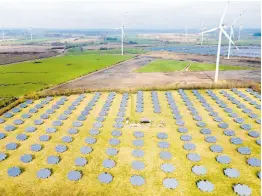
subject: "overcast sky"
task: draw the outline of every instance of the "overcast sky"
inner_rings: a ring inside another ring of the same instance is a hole
[[[201,16],[204,21],[204,25],[208,28],[218,25],[221,16],[224,8],[227,2],[187,1],[179,1],[175,0],[171,1],[127,1],[123,2],[119,1],[58,1],[52,0],[42,1],[38,0],[32,1],[23,0],[19,1],[4,1],[0,0],[0,24],[7,28],[26,28],[31,25],[34,28],[79,28],[86,29],[109,28],[119,27],[123,17],[127,11],[127,16],[125,20],[125,27],[130,29],[134,28],[151,29],[167,29],[184,28],[187,26],[190,28],[200,28],[201,24]],[[230,24],[241,12],[245,10],[245,14],[239,20],[236,24],[236,26],[242,23],[244,28],[251,27],[260,27],[261,21],[261,5],[260,1],[234,1],[229,4],[227,13],[225,19],[225,24]]]

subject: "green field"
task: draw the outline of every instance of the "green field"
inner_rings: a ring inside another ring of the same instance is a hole
[[[169,72],[182,71],[186,66],[190,64],[188,71],[211,71],[215,70],[215,64],[200,63],[188,61],[167,60],[166,60],[156,60],[141,68],[136,71],[139,72],[143,73],[150,72]],[[240,66],[220,65],[219,68],[221,70],[242,70],[253,69],[249,67]]]
[[[111,55],[89,54],[84,54],[82,55],[70,55],[58,57],[54,57],[36,61],[19,63],[6,66],[0,66],[0,75],[1,73],[0,82],[0,97],[14,96],[16,97],[58,84],[62,83],[67,81],[98,70],[128,59],[132,57],[132,55]]]
[[[85,94],[85,97],[66,119],[62,121],[62,125],[57,127],[57,131],[53,133],[47,133],[46,128],[53,127],[52,123],[57,120],[80,96],[76,95],[68,96],[66,101],[47,118],[42,125],[35,125],[34,121],[41,118],[39,117],[53,106],[57,104],[61,97],[56,97],[40,109],[28,119],[24,119],[24,123],[16,126],[15,131],[5,132],[5,126],[13,124],[14,119],[21,119],[21,115],[27,113],[44,99],[36,100],[10,118],[0,117],[5,120],[0,126],[0,132],[4,133],[6,137],[0,140],[0,152],[9,155],[5,160],[0,161],[0,177],[1,181],[0,188],[1,195],[9,196],[54,195],[105,195],[112,196],[119,195],[123,196],[138,195],[167,195],[186,196],[209,195],[221,196],[226,195],[234,195],[233,186],[238,183],[247,185],[252,191],[252,195],[260,195],[260,180],[257,175],[261,168],[248,166],[247,159],[253,157],[260,159],[260,147],[256,142],[257,138],[250,137],[247,131],[240,128],[240,124],[236,123],[203,89],[198,91],[219,115],[229,126],[228,129],[235,131],[235,137],[243,139],[243,144],[237,145],[230,143],[230,137],[223,133],[224,129],[218,127],[218,124],[191,91],[185,89],[186,94],[206,124],[206,128],[211,130],[211,136],[216,136],[216,143],[209,143],[204,140],[206,136],[200,132],[201,128],[197,126],[192,114],[186,105],[178,91],[170,91],[185,124],[188,133],[179,133],[177,122],[173,117],[172,111],[166,99],[165,92],[157,91],[161,113],[154,113],[151,92],[144,92],[144,110],[141,114],[136,112],[137,94],[129,94],[124,118],[129,117],[131,123],[137,122],[143,117],[149,118],[152,123],[139,127],[131,126],[123,122],[123,128],[118,129],[123,134],[117,138],[121,143],[112,147],[108,141],[113,138],[112,131],[116,130],[114,126],[123,96],[122,94],[116,94],[106,116],[98,135],[91,134],[90,130],[95,128],[93,126],[108,97],[109,93],[102,93],[95,105],[83,122],[83,126],[77,128],[79,133],[69,135],[68,131],[94,96],[94,93]],[[260,132],[260,126],[245,113],[221,94],[219,89],[212,91],[240,117],[244,119],[244,123],[251,125],[253,130]],[[198,189],[196,183],[200,180],[209,180],[214,186],[214,190],[210,193],[205,193]],[[260,111],[229,90],[224,90],[238,100],[260,118]],[[135,186],[129,182],[132,175],[140,175],[145,179],[145,185]],[[113,176],[112,182],[105,184],[99,183],[98,176],[105,171]],[[42,168],[47,168],[52,171],[51,176],[46,179],[37,179],[37,172]],[[227,168],[236,168],[240,174],[239,178],[228,178],[223,171]],[[165,178],[175,178],[179,184],[173,189],[166,188],[163,184]],[[73,170],[81,171],[82,177],[77,181],[70,181],[67,177],[68,173]],[[8,168],[15,166],[21,168],[23,172],[19,176],[13,177],[8,176]],[[207,169],[207,173],[203,175],[197,175],[192,172],[192,166],[201,165]],[[231,158],[230,164],[222,164],[216,161],[216,157],[223,154]],[[132,168],[132,161],[142,161],[146,167],[140,171]],[[160,168],[163,163],[173,164],[174,172],[166,173]],[[200,155],[201,161],[194,162],[187,159],[187,153],[196,153]],[[24,164],[19,158],[24,154],[33,154],[33,161]],[[60,160],[57,164],[47,164],[47,157],[51,155],[59,156]],[[242,146],[247,146],[251,151],[251,155],[242,155],[236,150]],[[86,158],[88,162],[85,166],[76,166],[74,160],[78,157]],[[107,159],[112,159],[116,163],[113,168],[103,168],[103,161]],[[159,155],[161,151],[171,152],[172,158],[168,160],[161,159]],[[209,147],[215,144],[223,147],[223,153],[212,152]],[[68,150],[62,153],[56,152],[55,147],[59,144],[67,145]],[[7,150],[5,146],[12,141],[20,145],[16,150]],[[93,150],[90,154],[81,154],[80,149],[84,146],[91,146]],[[132,155],[134,149],[144,150],[144,156],[139,158]],[[110,156],[106,153],[106,149],[111,147],[119,150],[116,155]],[[29,148],[33,144],[42,144],[42,150],[35,152]],[[195,149],[187,150],[182,147],[186,143],[195,143]],[[259,104],[260,100],[254,97],[243,89],[238,89]],[[22,133],[26,134],[29,138],[21,142],[15,138]],[[94,144],[89,144],[84,141],[88,136],[98,139]],[[180,137],[185,134],[190,135],[193,139],[187,142],[182,141]],[[166,133],[169,137],[164,140],[156,138],[158,133]],[[44,142],[39,140],[40,135],[50,135],[50,140]],[[141,147],[135,147],[133,142],[138,139],[145,142]],[[62,136],[69,136],[73,139],[71,143],[62,142]],[[157,147],[161,141],[168,142],[170,146],[166,148]],[[145,135],[141,138],[136,138],[133,133],[140,130]],[[38,129],[34,132],[26,132],[25,127],[33,126]]]

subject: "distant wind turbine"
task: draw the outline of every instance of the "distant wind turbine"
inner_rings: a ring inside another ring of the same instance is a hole
[[[121,55],[125,54],[124,53],[124,38],[125,34],[124,29],[124,20],[127,14],[125,14],[122,21],[121,26],[120,28],[114,28],[117,30],[121,29]]]
[[[219,64],[220,56],[221,44],[222,34],[224,34],[231,43],[236,46],[236,45],[231,39],[227,33],[224,29],[225,27],[223,23],[223,22],[226,12],[229,2],[228,2],[221,17],[219,26],[203,32],[201,33],[203,34],[215,31],[217,31],[218,29],[219,33],[218,45],[217,52],[216,66],[215,77],[215,82],[219,81],[218,80]]]
[[[31,42],[32,40],[32,27],[29,27],[30,36]]]
[[[240,39],[240,33],[243,27],[242,24],[240,24],[238,36],[238,42]]]
[[[234,38],[234,30],[233,29],[235,24],[239,18],[243,15],[244,11],[235,19],[235,20],[230,27],[231,31],[230,29],[230,39]],[[231,43],[229,40],[228,53],[227,59],[229,59],[231,52]]]
[[[202,18],[202,25],[200,31],[201,29],[201,47],[203,44],[203,33],[204,35],[203,31],[207,28],[205,27],[204,26],[204,22]]]

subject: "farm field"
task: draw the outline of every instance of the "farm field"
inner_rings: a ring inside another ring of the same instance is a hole
[[[10,65],[6,66],[0,66],[0,75],[1,73],[0,82],[0,97],[15,97],[40,90],[44,88],[50,87],[57,84],[68,81],[86,74],[105,68],[122,61],[132,58],[132,55],[127,55],[123,56],[119,55],[110,55],[88,54],[83,55],[70,55],[58,57],[54,57],[30,62],[24,62]]]
[[[140,91],[136,93],[92,93],[59,97],[49,97],[38,100],[28,100],[14,108],[0,117],[0,192],[4,195],[57,195],[179,195],[236,195],[235,191],[243,190],[253,195],[260,195],[260,111],[261,107],[260,103],[261,95],[250,89],[182,90],[174,91]],[[139,124],[140,118],[147,118],[152,122],[148,124]],[[129,125],[124,119],[129,118]]]
[[[81,48],[76,47],[78,48],[73,48],[68,50],[68,54],[113,54],[117,55],[121,54],[121,49],[115,49],[99,50],[84,50],[82,53],[80,49]],[[124,51],[125,54],[140,54],[148,52],[144,50],[145,49],[137,48],[125,48]]]
[[[194,62],[190,61],[186,61],[168,60],[156,60],[145,66],[137,70],[137,72],[143,73],[154,72],[170,72],[181,71],[183,70],[190,64],[188,71],[214,71],[216,66],[215,64],[201,63]],[[219,69],[222,71],[227,70],[250,70],[255,69],[245,66],[236,66],[224,65],[220,65]]]

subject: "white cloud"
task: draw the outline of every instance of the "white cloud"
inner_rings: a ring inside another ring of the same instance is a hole
[[[107,0],[101,1],[63,1],[51,0],[40,1],[42,0],[30,1],[25,0],[23,1],[4,1],[0,2],[0,23],[7,27],[25,27],[32,26],[35,28],[109,28],[118,27],[121,23],[123,15],[128,12],[125,24],[126,28],[149,28],[153,29],[162,28],[183,28],[187,26],[194,28],[200,27],[201,23],[201,16],[204,20],[205,26],[210,27],[218,24],[226,2],[196,1],[137,1],[111,1]],[[235,1],[230,3],[227,14],[224,22],[230,24],[244,9],[246,12],[236,25],[243,23],[244,27],[260,27],[261,21],[261,6],[260,2],[244,1]]]

